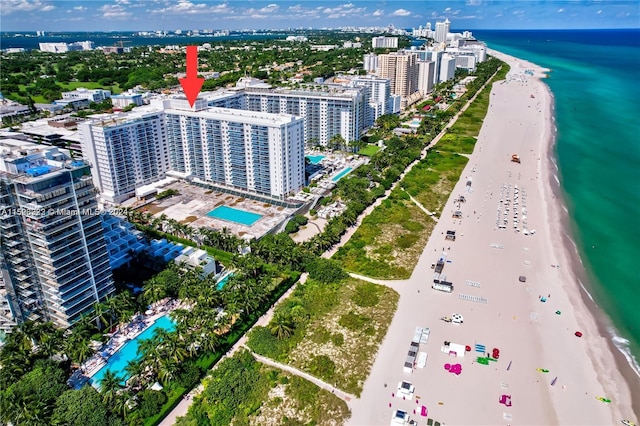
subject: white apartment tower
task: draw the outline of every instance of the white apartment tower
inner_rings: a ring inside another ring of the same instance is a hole
[[[391,48],[398,49],[398,37],[390,37],[381,36],[377,37],[372,37],[372,48]]]
[[[446,43],[447,39],[447,36],[450,31],[450,21],[446,18],[444,22],[436,22],[435,31],[435,41],[439,43]]]
[[[205,183],[281,198],[298,191],[304,186],[304,119],[288,114],[275,114],[224,108],[206,107],[206,100],[197,100],[192,109],[186,100],[174,99],[166,102],[165,115],[171,170]]]
[[[418,61],[418,91],[423,95],[430,93],[433,89],[434,76],[435,72],[435,61]]]
[[[369,73],[375,73],[377,69],[378,65],[378,58],[376,54],[370,53],[368,54],[363,55],[363,69]]]
[[[440,71],[439,80],[441,82],[447,81],[452,79],[455,77],[456,61],[455,57],[448,54],[444,54],[441,59]]]
[[[2,140],[0,147],[0,330],[8,331],[14,326],[28,320],[39,321],[52,321],[57,327],[66,328],[92,310],[94,304],[103,300],[115,291],[103,232],[101,216],[97,214],[96,192],[91,179],[89,165],[82,161],[73,161],[60,149],[17,141]]]
[[[111,203],[119,203],[133,196],[137,187],[155,182],[164,178],[169,166],[169,153],[167,144],[163,113],[161,109],[142,108],[127,114],[110,114],[79,124],[83,156],[93,167],[92,173],[95,186],[100,190],[102,200]]]

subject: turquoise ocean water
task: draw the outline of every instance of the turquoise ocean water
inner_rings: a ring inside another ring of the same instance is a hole
[[[546,80],[555,98],[557,137],[555,150],[559,169],[559,178],[571,222],[570,234],[585,266],[590,281],[584,285],[595,301],[614,322],[616,329],[610,330],[615,344],[627,357],[639,375],[640,344],[640,30],[603,30],[557,31],[474,31],[474,35],[487,43],[489,47],[551,69]]]

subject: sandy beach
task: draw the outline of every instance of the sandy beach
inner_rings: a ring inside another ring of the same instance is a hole
[[[360,399],[351,402],[351,425],[388,425],[394,409],[403,409],[421,424],[426,424],[426,418],[419,415],[421,406],[427,406],[429,417],[446,424],[537,425],[617,425],[623,419],[638,420],[639,413],[633,413],[631,388],[636,389],[640,380],[619,368],[620,355],[613,352],[609,339],[587,305],[578,279],[583,268],[567,241],[561,201],[553,184],[557,171],[552,153],[554,136],[553,99],[546,85],[541,80],[546,71],[531,63],[496,52],[490,52],[512,66],[507,79],[493,85],[490,107],[475,148],[410,279],[387,283],[400,293],[398,310],[378,354]],[[426,367],[404,372],[403,367],[416,327],[429,327],[429,342],[420,345],[419,351],[428,353]],[[444,252],[447,260],[443,272],[454,287],[452,294],[431,289],[434,273],[432,266]],[[409,381],[416,387],[412,400],[392,396],[401,380]],[[445,341],[471,347],[462,357],[441,350]],[[499,348],[499,358],[482,365],[475,358],[493,350]],[[464,316],[463,324],[444,323],[441,318],[455,313]],[[461,374],[457,375],[446,370],[444,364],[461,364]],[[456,231],[456,241],[444,240],[447,230]],[[511,407],[499,403],[501,395],[510,395]],[[518,154],[521,163],[511,162],[512,154]],[[459,195],[465,196],[466,202],[455,204]],[[461,218],[452,218],[453,211],[461,211]],[[610,399],[610,403],[599,401],[598,397]]]

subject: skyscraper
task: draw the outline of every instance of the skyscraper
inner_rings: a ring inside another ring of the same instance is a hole
[[[435,61],[419,61],[418,64],[419,73],[418,78],[418,89],[422,95],[426,95],[432,91],[435,71]]]
[[[304,184],[304,122],[302,118],[287,114],[277,114],[221,108],[207,107],[205,100],[198,100],[192,109],[186,100],[174,99],[167,102],[165,112],[171,169],[203,182],[280,198],[300,190]]]
[[[158,108],[144,107],[127,114],[111,114],[81,123],[79,127],[83,156],[93,167],[93,178],[95,186],[101,190],[101,200],[112,203],[119,203],[133,196],[136,188],[163,179],[169,166],[163,111]]]
[[[378,66],[378,58],[376,54],[371,53],[363,55],[363,69],[368,72],[375,72]]]
[[[417,91],[418,76],[417,61],[418,55],[407,51],[400,51],[379,55],[379,66],[377,76],[390,79],[391,83],[391,92],[403,97],[402,107],[406,106],[406,98]]]
[[[446,18],[444,22],[436,22],[435,35],[435,41],[439,43],[446,43],[447,39],[447,36],[450,31],[450,21]]]
[[[89,165],[82,161],[73,161],[57,148],[47,148],[22,141],[1,140],[0,145],[0,253],[0,329],[8,330],[13,326],[27,320],[49,320],[59,327],[67,327],[91,310],[94,304],[102,300],[115,291],[100,217],[97,213],[96,193],[91,178]]]

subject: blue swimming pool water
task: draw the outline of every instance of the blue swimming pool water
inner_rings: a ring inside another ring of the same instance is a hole
[[[129,361],[138,359],[138,342],[143,339],[148,339],[152,337],[155,329],[160,328],[171,331],[175,328],[175,324],[167,315],[158,318],[149,328],[148,328],[135,338],[128,342],[113,355],[109,358],[107,364],[92,376],[90,380],[93,386],[97,387],[108,369],[117,376],[121,378],[125,381],[129,378],[125,371],[125,367]]]
[[[351,172],[352,170],[352,168],[351,167],[347,167],[335,176],[332,179],[333,182],[337,182],[338,181],[347,174]]]
[[[233,277],[233,272],[231,272],[223,277],[217,284],[216,286],[217,290],[222,290],[226,284],[228,280],[232,275]]]
[[[321,160],[325,158],[325,156],[323,155],[312,155],[314,156],[312,156],[310,155],[305,157],[308,158],[312,164],[316,164],[320,163]]]
[[[207,216],[242,224],[245,225],[250,226],[263,216],[261,215],[243,210],[233,208],[225,206],[221,206],[207,213]]]

